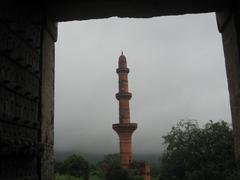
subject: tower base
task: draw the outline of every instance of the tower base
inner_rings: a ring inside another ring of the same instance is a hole
[[[113,129],[117,132],[119,136],[120,146],[120,160],[121,166],[123,169],[127,169],[129,168],[129,164],[131,164],[132,160],[132,145],[131,138],[132,134],[137,127],[137,124],[135,123],[124,123],[120,124],[113,124]]]

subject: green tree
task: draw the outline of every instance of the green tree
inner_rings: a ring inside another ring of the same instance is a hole
[[[160,167],[158,163],[151,163],[150,165],[150,169],[151,179],[153,179],[157,178],[160,172],[159,173]]]
[[[55,174],[63,174],[65,167],[64,169],[64,165],[62,161],[55,161],[54,164],[54,170]]]
[[[68,175],[78,177],[83,177],[84,179],[88,179],[89,175],[90,168],[88,163],[82,156],[74,154],[66,158],[63,162],[63,166],[64,168],[62,173]]]
[[[128,172],[123,169],[119,166],[114,166],[109,169],[108,170],[106,174],[106,180],[129,180],[129,177]]]
[[[128,172],[120,167],[120,155],[118,154],[108,154],[110,155],[106,155],[103,160],[98,163],[99,168],[100,168],[103,175],[104,175],[106,180],[139,180],[143,179],[136,176],[135,175]]]
[[[236,166],[234,158],[234,151],[232,130],[226,122],[222,121],[214,123],[210,121],[202,128],[200,128],[197,122],[192,120],[187,120],[189,121],[181,120],[176,126],[172,127],[171,131],[164,137],[164,143],[166,146],[166,150],[161,159],[160,168],[160,173],[159,180],[164,180],[225,180],[229,178],[233,179],[238,176],[232,177],[236,170]]]
[[[85,180],[81,177],[77,177],[68,175],[62,175],[56,174],[55,179],[56,180]]]
[[[98,163],[98,165],[103,175],[104,173],[105,177],[106,175],[110,170],[115,169],[119,169],[120,167],[120,155],[118,154],[108,154],[110,155],[105,155],[103,160]]]

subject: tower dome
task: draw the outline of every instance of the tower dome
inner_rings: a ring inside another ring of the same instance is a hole
[[[119,62],[118,60],[119,68],[127,68],[127,64],[126,57],[123,53],[122,51],[122,53],[119,57]]]

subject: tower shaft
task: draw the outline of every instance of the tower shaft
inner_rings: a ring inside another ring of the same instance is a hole
[[[119,124],[113,124],[113,129],[117,132],[119,136],[120,152],[120,159],[121,167],[125,169],[128,169],[129,165],[132,161],[132,139],[131,141],[132,134],[137,127],[137,123],[131,123],[130,120],[130,116],[129,99],[130,101],[132,95],[128,91],[128,77],[129,69],[127,68],[127,64],[126,57],[122,54],[119,58],[119,65],[117,71],[119,78],[119,91],[116,95],[116,97],[119,101]]]

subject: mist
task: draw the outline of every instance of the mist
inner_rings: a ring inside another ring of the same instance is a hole
[[[118,135],[112,130],[112,124],[118,123],[118,102],[114,94],[118,92],[118,78],[116,71],[121,50],[126,55],[130,72],[128,76],[129,80],[129,92],[133,93],[130,102],[131,122],[138,123],[138,128],[133,135],[133,153],[159,153],[164,149],[162,136],[166,134],[180,119],[195,119],[202,125],[210,120],[216,121],[223,120],[231,122],[229,99],[221,35],[218,31],[214,13],[205,14],[159,17],[145,19],[123,18],[114,17],[106,19],[68,22],[59,24],[59,33],[56,45],[55,88],[55,149],[63,151],[72,150],[77,150],[81,152],[99,154],[115,153],[119,152]]]

